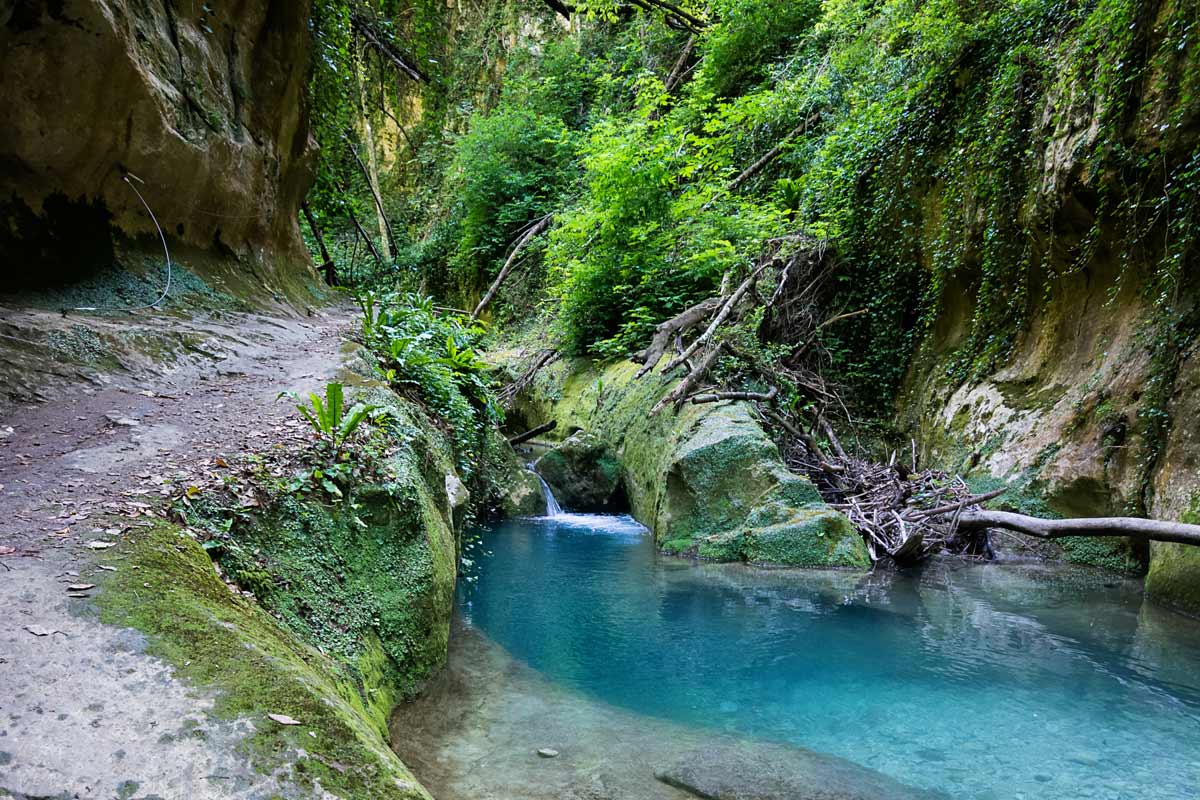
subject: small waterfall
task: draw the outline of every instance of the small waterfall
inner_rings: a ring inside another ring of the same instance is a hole
[[[531,471],[538,479],[541,486],[546,503],[546,512],[545,516],[552,517],[560,515],[563,511],[555,498],[550,487],[542,477],[535,471],[531,469]]]

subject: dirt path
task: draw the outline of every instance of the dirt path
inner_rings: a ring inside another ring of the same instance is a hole
[[[316,389],[337,374],[351,317],[348,309],[336,308],[307,319],[231,314],[187,320],[171,316],[133,321],[139,336],[187,337],[201,355],[107,374],[93,374],[87,383],[66,384],[53,402],[16,408],[0,416],[0,580],[0,797],[143,798],[268,797],[280,788],[254,772],[235,746],[248,732],[246,724],[212,718],[212,699],[177,682],[167,664],[144,654],[141,635],[96,621],[86,591],[68,592],[71,584],[87,584],[95,558],[87,543],[104,535],[89,519],[105,512],[151,507],[215,457],[268,447],[278,424],[295,413],[292,404],[275,400],[280,391]],[[54,314],[1,310],[6,324],[19,315],[24,325],[54,324]]]

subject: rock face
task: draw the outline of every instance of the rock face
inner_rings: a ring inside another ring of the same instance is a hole
[[[620,361],[598,373],[582,362],[574,364],[558,363],[544,369],[520,401],[519,410],[530,423],[554,419],[559,423],[554,434],[569,433],[574,441],[556,450],[574,455],[561,460],[578,468],[559,471],[558,459],[543,458],[539,465],[563,506],[572,507],[555,484],[556,479],[569,494],[573,481],[583,485],[587,474],[607,475],[612,468],[597,466],[612,457],[620,466],[620,479],[634,516],[653,531],[660,546],[669,552],[727,561],[745,561],[815,567],[864,567],[870,563],[864,545],[847,520],[824,504],[810,481],[787,470],[776,447],[741,403],[690,405],[651,416],[649,412],[671,383],[655,372],[636,380],[638,364]]]
[[[557,500],[563,508],[574,511],[593,512],[615,510],[621,499],[621,464],[607,445],[596,436],[580,431],[537,460],[534,467],[551,488]]]
[[[1164,171],[1193,176],[1200,140],[1194,91],[1199,51],[1171,39],[1174,28],[1195,16],[1191,6],[1169,3],[1125,4],[1138,10],[1139,51],[1148,59],[1128,85],[1133,96],[1120,123],[1108,119],[1089,70],[1030,97],[1031,116],[1026,142],[1008,166],[1024,178],[1008,191],[1020,197],[1018,216],[1002,223],[1022,228],[1028,259],[1011,259],[994,268],[996,279],[1027,288],[1010,293],[1012,318],[1006,323],[986,314],[987,273],[969,249],[960,272],[940,285],[935,314],[911,364],[897,406],[899,427],[922,446],[924,461],[974,476],[983,490],[1002,481],[1014,487],[996,505],[1028,513],[1065,516],[1143,515],[1178,520],[1200,501],[1200,459],[1196,452],[1200,421],[1200,354],[1196,349],[1200,287],[1195,241],[1155,219],[1128,219],[1108,212],[1110,195],[1133,207],[1142,200],[1129,197],[1132,186],[1166,203]],[[1072,539],[1037,549],[1044,554],[1136,574],[1146,573],[1150,597],[1200,615],[1200,553],[1175,545],[1143,545],[1117,539]],[[923,188],[912,229],[922,231],[914,247],[927,270],[954,235],[945,222],[965,202],[936,184]],[[1136,176],[1101,167],[1105,136],[1119,138],[1121,146],[1152,167]],[[987,324],[1012,324],[992,338],[1012,343],[999,358],[964,362],[977,332]],[[1178,208],[1191,190],[1170,200],[1182,226],[1194,228],[1194,218]],[[1065,59],[1080,43],[1068,39],[1052,57]],[[992,225],[978,210],[973,225]]]
[[[80,278],[112,252],[114,232],[157,249],[157,232],[137,195],[123,179],[128,171],[173,244],[237,259],[271,290],[280,290],[285,279],[310,268],[297,223],[298,207],[312,180],[314,146],[309,138],[304,97],[310,50],[309,1],[239,0],[228,4],[70,0],[48,3],[18,0],[0,7],[0,170],[0,250],[11,256],[10,263],[42,266],[31,280],[29,271],[4,270],[0,289],[24,288],[33,279],[45,284]]]

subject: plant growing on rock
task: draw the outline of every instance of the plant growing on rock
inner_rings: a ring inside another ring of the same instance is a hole
[[[377,405],[357,403],[348,409],[345,407],[344,386],[338,382],[331,382],[326,386],[324,399],[316,393],[309,393],[309,405],[297,401],[296,406],[301,415],[310,425],[314,431],[332,451],[334,463],[339,460],[346,443],[362,423],[381,410]],[[288,396],[298,400],[297,394],[290,392],[283,392],[279,397]]]

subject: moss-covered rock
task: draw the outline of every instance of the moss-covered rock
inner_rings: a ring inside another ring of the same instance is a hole
[[[176,676],[216,694],[214,713],[223,718],[246,720],[248,733],[241,746],[258,769],[290,788],[288,797],[388,798],[394,800],[428,800],[429,796],[385,742],[387,705],[376,698],[394,696],[389,670],[380,666],[388,658],[376,639],[363,640],[357,670],[303,642],[293,632],[273,619],[258,603],[231,590],[221,580],[205,550],[183,530],[164,521],[132,535],[117,548],[105,552],[104,561],[119,565],[115,571],[102,573],[98,604],[103,622],[136,628],[147,635],[147,651],[173,664]],[[302,722],[298,725],[280,725],[267,719],[267,713],[284,714]]]
[[[1152,542],[1150,568],[1146,578],[1146,592],[1150,598],[1161,604],[1194,616],[1200,616],[1200,548],[1173,543]],[[1180,516],[1180,521],[1192,524],[1200,524],[1200,489],[1191,496],[1190,506]]]
[[[581,430],[604,445],[620,464],[622,481],[634,516],[649,527],[664,550],[722,560],[745,560],[813,566],[861,567],[867,563],[865,548],[843,517],[822,504],[819,493],[808,480],[787,470],[775,445],[742,402],[689,405],[651,415],[650,411],[675,380],[653,372],[637,380],[639,365],[625,360],[598,370],[586,362],[557,363],[543,370],[518,402],[517,412],[530,424],[554,419],[559,424],[551,436],[573,437]]]
[[[590,512],[611,510],[620,499],[622,469],[619,461],[608,446],[599,437],[583,432],[572,435],[536,461],[535,468],[550,487],[561,506],[570,510]]]

